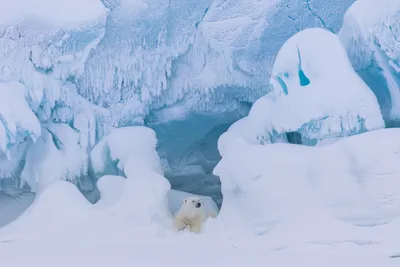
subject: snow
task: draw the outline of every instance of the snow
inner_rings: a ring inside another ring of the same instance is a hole
[[[67,2],[44,0],[33,0],[28,3],[18,0],[12,3],[5,2],[0,21],[0,80],[22,82],[28,90],[33,108],[40,111],[42,121],[52,118],[57,119],[57,113],[50,110],[58,107],[60,99],[65,92],[63,87],[67,81],[77,88],[77,92],[84,100],[108,109],[111,118],[105,119],[101,117],[96,118],[109,126],[125,126],[132,121],[142,121],[151,111],[185,102],[188,107],[200,112],[211,109],[234,109],[239,101],[253,101],[265,93],[271,67],[280,45],[295,32],[308,26],[322,26],[336,31],[340,28],[343,12],[354,0],[337,1],[314,0],[308,7],[296,1],[247,1],[243,0],[231,2],[204,0],[179,1],[151,0],[141,1],[123,0],[113,1],[88,0],[81,3],[77,0]],[[223,102],[217,90],[231,96],[234,101]],[[66,103],[73,113],[78,113],[73,103]],[[198,104],[197,99],[209,98],[208,103]],[[269,49],[264,49],[267,41]],[[127,90],[128,86],[135,90]],[[243,94],[243,89],[249,93]]]
[[[386,0],[377,2],[370,0],[358,0],[346,11],[343,26],[339,32],[339,36],[347,51],[354,67],[363,78],[374,91],[377,96],[386,121],[399,120],[400,116],[400,94],[398,89],[400,85],[400,70],[399,66],[400,58],[400,26],[399,22],[400,14],[400,5],[399,1],[393,0]]]
[[[156,149],[157,140],[154,131],[150,128],[138,126],[115,128],[99,142],[94,148],[91,154],[92,166],[96,173],[111,174],[107,172],[107,166],[114,166],[118,171],[127,177],[122,194],[115,204],[107,208],[110,213],[128,217],[144,224],[150,224],[154,221],[165,221],[168,216],[167,205],[167,193],[170,188],[170,184],[163,175],[160,159]],[[112,186],[119,186],[117,182]],[[113,199],[110,200],[105,200],[105,204]],[[101,187],[102,182],[100,182],[100,191]]]
[[[384,129],[384,120],[396,118],[398,86],[398,2],[386,0],[377,4],[367,0],[358,0],[347,12],[339,38],[335,33],[341,28],[342,14],[354,0],[276,0],[272,1],[244,0],[192,0],[164,1],[101,0],[69,1],[34,0],[27,3],[17,0],[0,4],[0,174],[1,181],[0,228],[0,263],[6,266],[129,266],[141,264],[151,266],[245,266],[398,266],[400,243],[396,234],[400,226],[399,129]],[[185,184],[209,192],[220,186],[211,171],[218,160],[214,173],[221,178],[223,201],[217,218],[207,220],[202,234],[172,231],[172,215],[184,197],[202,195],[208,209],[218,210],[215,197],[171,189],[172,180],[198,179]],[[91,205],[83,193],[100,191],[100,201]],[[287,144],[293,131],[299,133],[302,145]],[[238,120],[218,139],[219,158],[215,150],[216,138],[233,120]],[[362,71],[370,59],[373,68]],[[377,14],[368,17],[360,11]],[[241,118],[253,104],[248,116]]]
[[[220,214],[221,220],[230,221],[236,220],[231,229],[244,225],[254,234],[279,237],[280,231],[288,233],[290,227],[293,231],[287,237],[286,242],[295,242],[302,239],[314,242],[326,238],[340,239],[353,231],[355,235],[365,231],[367,235],[376,234],[374,231],[389,231],[381,237],[390,241],[392,235],[388,229],[394,229],[400,222],[400,182],[398,174],[400,170],[398,164],[400,153],[400,129],[384,129],[369,132],[341,139],[331,144],[313,147],[283,143],[279,144],[255,145],[238,138],[229,143],[224,152],[223,157],[213,172],[221,178],[224,202]],[[316,233],[312,225],[321,229]],[[355,226],[369,226],[362,229]]]
[[[158,154],[155,150],[157,142],[156,136],[154,131],[148,127],[136,126],[129,127],[115,128],[107,135],[103,137],[93,149],[91,153],[91,160],[93,169],[97,173],[103,173],[107,171],[106,167],[114,164],[119,170],[124,172],[129,177],[129,170],[133,168],[146,169],[148,168],[160,174],[163,173],[160,163]]]
[[[66,181],[56,181],[43,190],[41,194],[37,196],[33,204],[29,207],[27,211],[16,220],[14,224],[11,224],[3,228],[5,232],[12,231],[13,228],[18,229],[18,235],[28,239],[37,236],[44,236],[48,233],[55,235],[68,232],[69,230],[79,226],[83,220],[90,217],[87,213],[91,206],[74,185]]]
[[[340,28],[343,12],[354,0],[314,0],[306,5],[295,0],[255,1],[240,0],[231,2],[204,0],[182,0],[176,1],[154,0],[137,1],[127,0],[87,0],[82,3],[76,0],[68,1],[33,0],[26,3],[18,0],[2,4],[0,14],[0,82],[9,83],[17,82],[24,85],[26,101],[38,120],[42,129],[49,122],[67,124],[79,131],[79,142],[88,155],[100,139],[116,127],[152,124],[153,120],[167,122],[174,120],[192,119],[192,114],[205,114],[222,118],[229,112],[242,116],[237,110],[246,108],[266,92],[271,68],[280,46],[294,33],[308,26],[318,26],[336,31]],[[1,160],[1,178],[12,176],[20,181],[21,167],[17,164],[9,164]],[[29,137],[25,142],[7,153],[20,156],[21,160],[30,148]],[[216,178],[210,176],[210,180],[215,184]]]
[[[73,27],[76,25],[89,20],[94,20],[105,14],[107,10],[100,0],[87,0],[83,1],[75,0],[66,2],[59,0],[32,0],[28,2],[21,0],[16,0],[11,2],[3,0],[0,4],[3,8],[3,11],[0,16],[0,26],[10,25],[14,23],[27,18],[44,20],[56,26]]]
[[[79,139],[79,134],[67,124],[59,123],[60,124],[51,123],[42,129],[42,136],[35,144],[31,144],[27,152],[25,160],[25,165],[22,171],[21,176],[22,181],[28,183],[33,193],[40,191],[50,183],[57,180],[63,180],[76,181],[87,173],[88,167],[88,157],[85,149],[80,146]]]
[[[0,83],[0,122],[1,120],[0,129],[0,151],[4,153],[8,153],[8,150],[13,146],[23,142],[25,138],[31,138],[34,142],[41,134],[40,123],[35,115],[29,106],[25,97],[25,88],[22,84],[14,82],[8,83]]]
[[[233,143],[215,170],[220,176],[223,183],[224,203],[219,216],[206,222],[204,233],[199,235],[188,232],[174,233],[166,223],[164,227],[160,221],[146,226],[138,220],[110,212],[109,208],[93,206],[82,196],[74,185],[65,181],[57,181],[48,185],[40,194],[27,212],[10,225],[0,230],[0,256],[4,265],[15,266],[26,264],[48,266],[85,266],[89,264],[104,266],[117,263],[120,267],[134,264],[188,266],[218,266],[223,263],[238,267],[249,263],[253,266],[263,266],[268,263],[274,266],[290,266],[294,264],[312,266],[398,266],[397,260],[399,241],[394,233],[400,224],[399,182],[398,175],[400,168],[394,163],[399,160],[400,129],[383,129],[344,138],[332,144],[311,147],[289,144],[254,145],[238,139]],[[112,176],[106,176],[99,180],[99,188],[107,186],[109,196],[117,192],[124,178]],[[149,213],[157,207],[144,205]],[[343,216],[343,211],[353,214],[354,218]],[[135,205],[124,206],[126,210],[136,209]],[[147,130],[130,129],[133,134]],[[369,221],[382,218],[378,225]],[[359,227],[361,221],[370,227]],[[78,257],[85,250],[85,257]],[[349,158],[352,164],[349,169]]]
[[[124,190],[126,183],[126,178],[121,176],[109,175],[105,175],[98,180],[97,185],[101,195],[101,199],[93,205],[96,207],[103,209],[111,206],[117,203]],[[209,213],[214,212],[218,214],[219,210],[216,204],[211,197],[207,196],[203,196],[192,194],[185,192],[171,189],[167,194],[168,200],[168,209],[171,214],[175,214],[175,212],[179,209],[181,205],[183,200],[191,196],[197,196],[202,198],[202,202],[203,206]]]
[[[24,192],[20,193],[16,196],[8,194],[6,194],[10,192],[0,192],[0,215],[1,213],[0,222],[0,228],[3,227],[17,219],[21,214],[27,210],[34,200],[36,194],[29,192]]]
[[[315,144],[317,141],[342,137],[373,130],[384,128],[385,124],[375,95],[360,77],[354,72],[344,49],[336,35],[328,31],[316,28],[312,28],[297,33],[284,44],[278,54],[275,62],[270,83],[273,90],[265,96],[257,100],[253,106],[248,116],[237,122],[228,130],[220,145],[224,146],[224,139],[239,136],[252,143],[286,142],[284,133],[293,132],[300,132],[303,143]],[[225,153],[222,147],[220,152]]]
[[[103,175],[97,182],[97,187],[100,192],[100,197],[101,197],[99,201],[95,203],[94,207],[103,208],[108,207],[116,203],[119,199],[122,194],[125,184],[125,182],[126,178],[121,176],[111,175]]]

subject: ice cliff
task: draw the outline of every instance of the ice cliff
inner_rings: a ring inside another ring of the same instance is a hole
[[[218,125],[235,121],[247,113],[249,105],[268,91],[268,82],[275,57],[282,44],[292,35],[305,28],[316,26],[335,33],[339,30],[344,12],[353,1],[319,0],[301,2],[292,0],[258,1],[224,1],[220,0],[184,1],[149,0],[145,1],[123,0],[58,1],[41,0],[29,1],[18,0],[11,2],[3,1],[0,23],[0,78],[2,96],[7,90],[16,92],[1,99],[8,103],[1,106],[1,178],[19,178],[36,188],[40,188],[40,175],[46,168],[46,156],[39,155],[38,151],[53,151],[59,158],[60,163],[50,180],[62,178],[75,181],[83,187],[93,187],[80,181],[79,177],[94,176],[89,158],[92,147],[114,127],[142,124],[153,125],[160,122],[190,118],[191,114],[221,115],[219,121],[210,126],[205,123],[202,131],[206,134]],[[160,143],[172,142],[167,135],[159,134]],[[193,147],[203,137],[188,137]],[[20,107],[12,117],[8,116],[14,105]],[[234,114],[238,109],[243,111],[235,115],[224,118],[223,114]],[[159,153],[169,154],[170,150]]]

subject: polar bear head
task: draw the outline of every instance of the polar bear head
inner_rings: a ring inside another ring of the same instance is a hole
[[[193,209],[201,208],[202,206],[202,201],[201,197],[191,196],[193,197],[189,197],[183,200],[183,206],[188,208]]]

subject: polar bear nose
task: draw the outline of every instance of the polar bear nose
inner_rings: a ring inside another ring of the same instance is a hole
[[[196,208],[200,208],[201,207],[201,203],[197,203],[196,206]]]

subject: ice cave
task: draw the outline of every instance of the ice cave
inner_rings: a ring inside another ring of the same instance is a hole
[[[251,263],[231,249],[245,249],[247,257],[264,249],[282,252],[286,260],[292,253],[327,253],[321,244],[329,244],[342,253],[350,242],[352,260],[361,266],[392,266],[388,259],[400,258],[399,243],[390,232],[400,226],[400,64],[400,0],[390,0],[142,0],[15,0],[0,2],[0,265],[11,266],[36,265],[55,266],[62,261],[67,266],[110,266],[116,262],[108,256],[115,252],[122,266],[132,262],[127,251],[135,247],[135,257],[149,266],[148,247],[155,242],[166,251],[163,255],[167,263],[180,241],[190,250],[200,244],[210,246],[206,253],[214,256],[211,266],[224,258],[214,252],[224,247],[239,262]],[[218,216],[205,224],[205,234],[195,242],[192,235],[178,235],[169,228],[172,218],[185,198],[193,195],[202,197],[204,208],[218,212]],[[74,262],[72,258],[63,256],[66,247],[73,254],[99,243],[107,245],[106,251],[88,251],[91,261]],[[58,252],[56,243],[54,237],[64,240],[66,245]],[[53,257],[40,258],[40,251],[53,250]],[[16,257],[22,251],[28,251],[29,257]],[[364,256],[356,258],[362,245]]]

